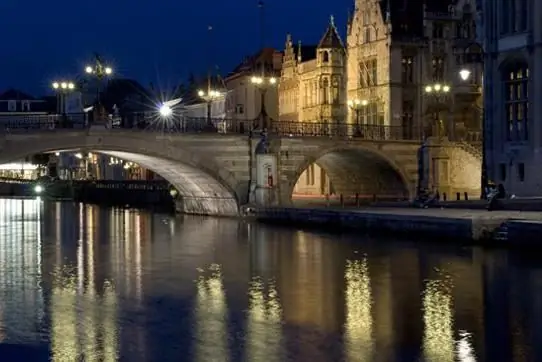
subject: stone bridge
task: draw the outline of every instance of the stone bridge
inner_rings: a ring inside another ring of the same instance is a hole
[[[106,154],[137,163],[159,174],[177,188],[186,213],[214,215],[238,215],[239,207],[250,202],[256,176],[255,148],[259,139],[251,139],[248,135],[236,134],[205,134],[165,133],[126,129],[61,129],[47,131],[37,129],[20,133],[4,134],[0,136],[0,164],[16,161],[33,154],[78,149]],[[277,181],[270,192],[269,203],[286,205],[290,203],[293,189],[299,177],[311,163],[316,162],[326,171],[338,194],[387,194],[400,192],[409,197],[414,195],[417,179],[417,152],[420,142],[410,141],[376,141],[323,137],[284,137],[270,137],[270,154],[276,155]],[[480,182],[480,157],[470,153],[463,147],[450,143],[444,143],[434,146],[433,152],[433,183],[443,192],[475,192]]]

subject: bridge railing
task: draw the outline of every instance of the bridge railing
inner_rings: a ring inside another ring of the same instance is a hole
[[[227,134],[250,134],[257,122],[253,120],[245,120],[222,118],[194,118],[177,115],[169,117],[161,117],[155,112],[133,112],[121,116],[121,118],[96,121],[90,120],[88,114],[78,113],[59,115],[31,115],[25,116],[13,115],[6,115],[0,116],[0,133],[14,133],[42,131],[51,131],[63,129],[81,129],[94,126],[98,127],[132,129],[148,132],[171,133],[191,133],[198,134],[202,133]],[[401,126],[379,125],[364,124],[360,125],[353,125],[335,121],[313,122],[279,121],[271,121],[268,130],[269,134],[288,137],[324,137],[345,138],[390,141],[402,140],[421,141],[422,137],[412,129],[405,128]],[[462,135],[461,140],[470,143],[480,143],[482,137],[480,132],[469,132],[468,135]],[[452,137],[448,137],[450,141],[460,141]]]

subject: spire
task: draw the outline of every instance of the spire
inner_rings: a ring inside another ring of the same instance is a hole
[[[333,14],[330,17],[330,22],[326,31],[321,39],[319,43],[318,48],[339,48],[341,49],[345,47],[339,35],[335,24]]]
[[[299,63],[302,62],[302,44],[300,40],[299,39],[298,44],[297,60]]]

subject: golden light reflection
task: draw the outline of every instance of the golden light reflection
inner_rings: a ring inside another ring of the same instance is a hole
[[[474,349],[472,346],[472,340],[471,342],[472,337],[471,333],[463,330],[459,330],[459,339],[456,344],[456,348],[457,360],[459,362],[476,362],[476,358]]]
[[[260,278],[254,278],[249,287],[249,307],[247,324],[247,352],[248,360],[256,362],[280,361],[283,359],[281,355],[282,331],[282,308],[276,287],[274,282],[269,282],[266,295],[265,284]]]
[[[357,362],[371,361],[373,359],[374,343],[373,336],[372,297],[369,272],[366,258],[362,260],[347,261],[345,277],[346,281],[346,312],[345,335],[345,344],[347,359],[348,361]]]
[[[117,297],[113,286],[108,282],[104,283],[102,295],[86,290],[79,292],[76,271],[66,269],[55,272],[51,303],[51,319],[52,329],[51,333],[52,357],[52,362],[62,362],[83,360],[87,362],[116,361],[118,357],[118,351],[119,347],[117,327]]]
[[[196,360],[204,362],[213,361],[225,361],[229,360],[229,354],[227,341],[227,307],[220,265],[213,264],[206,270],[200,270],[201,274],[196,282],[197,286],[197,299],[195,308],[196,336],[197,343]]]
[[[454,344],[453,327],[452,300],[449,280],[430,280],[426,281],[425,288],[423,295],[424,329],[424,354],[427,361],[454,362]]]

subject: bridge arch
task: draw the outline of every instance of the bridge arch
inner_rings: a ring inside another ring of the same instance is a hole
[[[323,192],[348,197],[352,197],[357,194],[361,197],[369,198],[375,195],[392,199],[401,198],[411,198],[415,192],[415,186],[413,180],[403,167],[384,152],[375,147],[363,145],[338,145],[333,147],[323,148],[305,155],[302,161],[298,163],[294,175],[289,183],[286,191],[289,199],[293,201],[298,197],[304,196],[295,192],[299,181],[304,182],[299,178],[314,164],[318,165],[325,173],[331,187]]]
[[[60,132],[31,135],[16,134],[6,135],[0,143],[0,163],[7,163],[22,159],[32,154],[72,150],[81,150],[108,155],[136,163],[155,172],[167,180],[179,191],[181,208],[185,213],[194,214],[230,216],[238,215],[239,207],[239,183],[234,174],[219,165],[209,152],[195,152],[183,146],[181,141],[171,139],[166,136],[151,135],[136,131],[116,131],[100,132],[78,131],[60,131]]]

